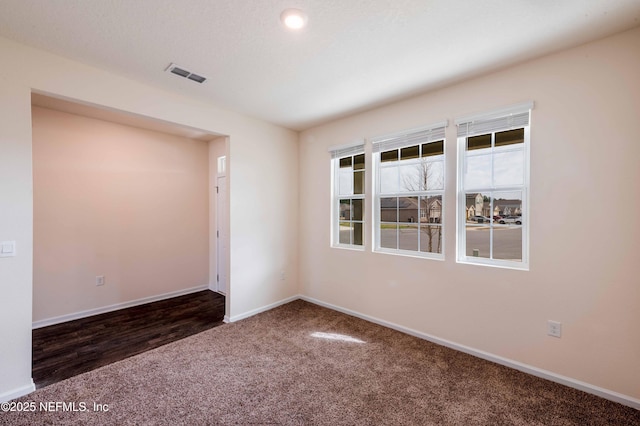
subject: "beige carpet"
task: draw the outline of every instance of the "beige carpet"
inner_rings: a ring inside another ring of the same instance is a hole
[[[21,425],[106,424],[115,425],[180,424],[276,425],[640,425],[640,411],[430,343],[374,324],[301,301],[297,301],[233,324],[224,325],[185,339],[41,389],[13,402],[37,411],[26,413],[0,413],[0,424]],[[108,406],[108,411],[93,411],[94,403]],[[54,411],[44,412],[41,403]]]

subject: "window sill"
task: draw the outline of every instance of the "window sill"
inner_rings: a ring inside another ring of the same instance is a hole
[[[343,245],[331,245],[331,249],[332,248],[355,251],[364,252],[365,250],[364,246]]]
[[[373,250],[373,253],[388,255],[392,255],[422,259],[434,260],[441,261],[445,261],[444,254],[425,253],[410,251],[379,248],[378,248]]]
[[[507,269],[523,271],[529,271],[529,264],[525,262],[517,262],[499,261],[487,259],[480,259],[472,257],[465,256],[456,260],[456,263],[469,265]]]

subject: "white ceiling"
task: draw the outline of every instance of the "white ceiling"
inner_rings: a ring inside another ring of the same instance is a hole
[[[172,91],[178,91],[245,114],[298,130],[449,84],[476,75],[640,25],[640,0],[121,0],[0,0],[0,35],[5,37]],[[285,29],[279,22],[279,14],[288,7],[302,8],[310,17],[308,27],[297,33]],[[198,84],[163,71],[172,62],[210,79],[203,84]]]

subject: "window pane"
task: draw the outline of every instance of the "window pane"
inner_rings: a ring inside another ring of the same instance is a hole
[[[528,261],[526,248],[527,232],[523,210],[527,203],[527,183],[525,173],[529,163],[529,152],[525,149],[528,142],[528,126],[514,129],[497,131],[465,138],[459,138],[458,141],[465,144],[464,150],[459,153],[462,166],[462,178],[461,187],[464,192],[466,204],[460,211],[459,223],[466,228],[460,240],[463,257],[471,263],[502,265],[510,261],[514,266],[519,262],[521,266]],[[473,261],[474,256],[486,261]],[[477,125],[484,125],[481,119]]]
[[[399,245],[399,249],[405,250],[418,251],[418,225],[409,225],[403,224],[399,226],[398,235]]]
[[[397,161],[398,159],[398,150],[392,150],[390,151],[386,151],[381,153],[381,162]]]
[[[349,199],[342,199],[339,201],[340,205],[340,220],[351,220],[351,204]]]
[[[380,222],[398,222],[398,199],[394,197],[392,198],[380,198]]]
[[[346,168],[340,168],[338,177],[339,181],[339,195],[353,195],[353,172],[351,167]]]
[[[436,141],[438,142],[433,142],[422,145],[422,157],[425,157],[444,154],[444,141]]]
[[[442,228],[441,224],[443,191],[445,186],[444,140],[422,143],[415,142],[410,146],[399,145],[411,139],[393,141],[402,148],[388,150],[375,155],[376,188],[380,190],[375,195],[379,211],[375,214],[377,221],[375,232],[375,248],[395,250],[397,254],[407,254],[411,252],[424,257],[440,257],[428,255],[432,253],[442,254]],[[473,152],[482,154],[482,150]]]
[[[475,257],[490,258],[490,232],[491,228],[488,226],[479,226],[466,224],[466,255]]]
[[[420,197],[420,223],[441,223],[442,211],[442,196],[432,196],[430,197]]]
[[[397,224],[393,223],[380,223],[380,247],[384,248],[388,248],[397,249]]]
[[[419,191],[421,188],[421,163],[414,161],[408,161],[406,162],[401,162],[398,168],[400,176],[400,187],[399,192],[406,192]]]
[[[339,162],[340,166],[340,168],[350,168],[352,165],[352,157],[344,157],[346,158],[341,158]]]
[[[484,135],[475,136],[467,138],[467,150],[469,151],[473,150],[491,148],[491,134],[486,134]]]
[[[442,227],[439,225],[424,224],[420,226],[420,251],[424,252],[437,253],[441,253],[442,247]]]
[[[353,225],[353,244],[356,245],[363,245],[363,223],[361,222],[355,222],[351,225]]]
[[[512,191],[508,192],[494,192],[493,198],[494,215],[502,217],[498,222],[500,224],[513,225],[518,223],[519,221],[521,225],[523,221],[522,214],[522,191]]]
[[[495,145],[496,147],[500,146],[516,144],[520,144],[524,143],[524,128],[500,132],[495,133]]]
[[[494,156],[494,185],[498,186],[515,185],[522,185],[524,182],[524,153],[523,149],[517,149],[504,152],[495,151]]]
[[[395,193],[399,192],[398,169],[395,165],[390,167],[380,167],[380,189],[381,193]]]
[[[340,222],[339,227],[339,243],[342,244],[351,244],[351,233],[352,231],[351,226],[352,226],[350,222]]]
[[[337,232],[337,241],[332,241],[336,245],[341,245],[362,246],[364,237],[364,200],[360,194],[364,194],[365,178],[365,154],[359,154],[354,156],[348,156],[341,158],[332,160],[335,170],[335,174],[336,184],[333,190],[337,193],[332,194],[336,197],[332,203],[333,209],[338,209],[338,217],[333,225],[333,236]],[[360,197],[354,199],[355,195]]]
[[[509,226],[495,226],[493,233],[493,259],[499,259],[517,261],[522,261],[522,226],[513,225]]]
[[[466,163],[466,168],[464,178],[464,183],[465,189],[480,188],[485,187],[490,187],[492,182],[491,169],[491,154],[485,155],[467,156]]]
[[[418,204],[418,197],[400,197],[398,200],[398,221],[405,223],[417,223],[419,219]]]
[[[365,179],[365,175],[364,170],[360,170],[362,171],[355,171],[353,174],[353,193],[356,194],[364,194]]]
[[[429,161],[423,160],[421,165],[422,179],[422,190],[435,190],[444,189],[444,161]]]
[[[354,169],[357,170],[364,170],[365,166],[365,158],[364,154],[360,154],[353,157],[354,159]]]
[[[405,160],[418,158],[419,156],[419,145],[408,147],[400,149],[400,156],[401,160]]]
[[[363,200],[361,199],[353,199],[352,202],[352,219],[355,221],[362,221],[363,219]]]

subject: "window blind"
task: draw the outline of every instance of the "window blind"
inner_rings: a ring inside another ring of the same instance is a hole
[[[355,155],[359,154],[364,153],[364,140],[360,140],[349,144],[331,147],[330,146],[329,151],[331,154],[332,159],[339,158],[351,155]]]
[[[530,110],[533,108],[533,102],[527,103],[507,108],[491,113],[461,118],[456,120],[457,132],[458,137],[465,137],[522,127],[529,125]]]
[[[434,141],[443,140],[445,137],[445,129],[448,125],[448,121],[445,121],[422,128],[378,137],[372,139],[373,148],[373,152],[380,152]]]

